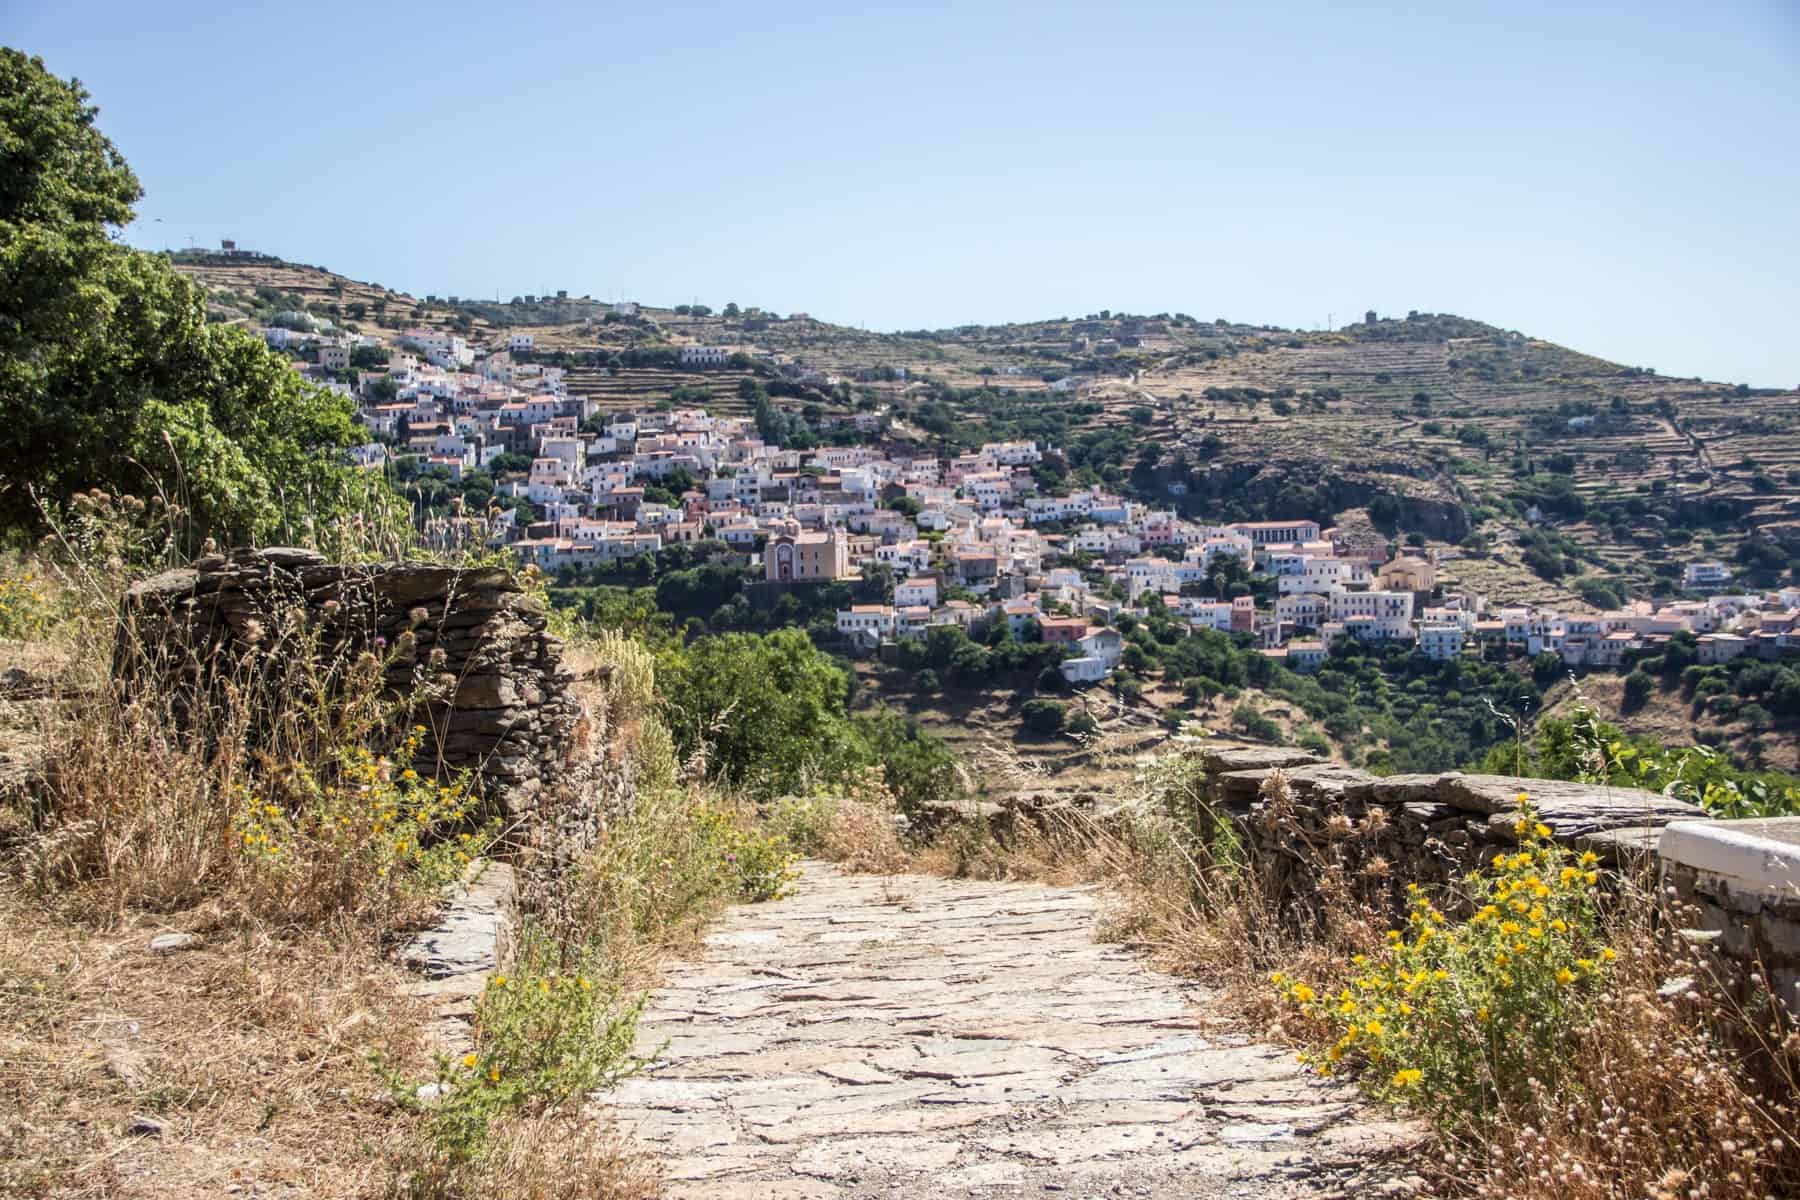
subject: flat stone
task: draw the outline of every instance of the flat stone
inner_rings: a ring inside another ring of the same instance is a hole
[[[1295,1135],[1294,1125],[1286,1123],[1235,1123],[1223,1126],[1218,1132],[1219,1140],[1228,1143],[1283,1141],[1292,1139]]]
[[[908,1106],[881,1109],[857,1115],[850,1121],[842,1114],[815,1116],[808,1109],[792,1120],[755,1129],[756,1135],[764,1141],[778,1144],[815,1141],[840,1135],[849,1126],[859,1134],[920,1133],[944,1131],[1002,1121],[1015,1110],[1007,1103],[970,1103],[922,1108]]]
[[[1296,767],[1324,762],[1318,755],[1306,751],[1274,747],[1243,745],[1218,747],[1207,746],[1199,752],[1205,769],[1209,774],[1221,774],[1232,771],[1261,770]]]
[[[1296,796],[1302,799],[1314,801],[1343,801],[1351,788],[1364,785],[1377,778],[1364,771],[1331,762],[1320,762],[1292,767],[1284,771]]]
[[[840,1062],[835,1062],[819,1067],[820,1073],[839,1082],[857,1086],[894,1082],[895,1077],[876,1068],[868,1063],[857,1060],[845,1060]]]
[[[846,1194],[835,1185],[819,1179],[748,1179],[708,1179],[703,1185],[677,1185],[665,1192],[669,1200],[834,1200]]]
[[[401,961],[427,978],[438,980],[459,976],[478,975],[492,970],[497,966],[499,940],[508,923],[507,913],[513,897],[514,883],[511,867],[505,863],[478,862],[451,893],[445,910],[437,925],[415,935],[401,951]]]
[[[891,1053],[874,1060],[881,1069],[901,1077],[949,1080],[984,1080],[996,1077],[1044,1070],[1067,1069],[1068,1065],[1057,1052],[1039,1047],[1016,1044],[1004,1044],[996,1047],[955,1054],[908,1055],[904,1052]]]
[[[1574,836],[1572,840],[1576,849],[1593,851],[1603,864],[1610,867],[1647,861],[1658,851],[1663,827],[1655,826],[1627,826]]]
[[[847,876],[824,864],[805,863],[788,900],[730,909],[690,965],[673,967],[644,1014],[638,1046],[668,1044],[662,1059],[603,1097],[608,1120],[638,1137],[667,1168],[671,1194],[695,1196],[892,1196],[900,1200],[983,1194],[1036,1194],[1050,1185],[1070,1187],[1071,1198],[1114,1191],[1161,1200],[1213,1193],[1220,1181],[1239,1180],[1286,1195],[1314,1195],[1341,1177],[1320,1178],[1318,1188],[1294,1182],[1320,1130],[1366,1121],[1353,1089],[1305,1077],[1286,1051],[1220,1030],[1198,1008],[1207,994],[1157,973],[1129,950],[1096,942],[1091,931],[1105,897],[1095,890],[923,878]]]
[[[1344,791],[1346,800],[1363,804],[1376,803],[1387,805],[1434,801],[1441,776],[1437,774],[1404,774],[1384,777],[1371,776],[1367,780],[1349,784]]]
[[[1499,776],[1452,773],[1441,776],[1436,799],[1468,812],[1509,818],[1518,811],[1517,795],[1527,793],[1533,808],[1558,837],[1569,838],[1630,826],[1660,826],[1676,820],[1704,818],[1704,812],[1696,806],[1645,790],[1630,788],[1603,788],[1590,784]],[[1510,825],[1490,823],[1490,828],[1510,836]]]
[[[1080,1131],[1078,1135],[1065,1127],[997,1136],[980,1140],[979,1145],[992,1153],[1004,1156],[1020,1156],[1059,1165],[1098,1158],[1115,1158],[1138,1153],[1158,1147],[1160,1142],[1168,1140],[1168,1129],[1153,1125],[1119,1125]]]
[[[1019,1187],[1026,1181],[1026,1169],[1020,1163],[1003,1161],[988,1161],[957,1168],[939,1175],[934,1182],[937,1188],[948,1190],[976,1190],[1001,1187]]]
[[[200,935],[188,932],[172,932],[158,935],[152,938],[148,944],[148,950],[154,954],[169,954],[200,948],[204,943]]]

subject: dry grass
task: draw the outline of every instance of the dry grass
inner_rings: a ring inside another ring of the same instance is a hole
[[[1607,939],[1618,951],[1617,970],[1594,1007],[1563,1086],[1553,1094],[1536,1089],[1527,1110],[1511,1112],[1487,1127],[1449,1127],[1442,1182],[1490,1199],[1530,1194],[1552,1200],[1611,1200],[1615,1197],[1677,1198],[1800,1195],[1800,1036],[1792,1019],[1765,1005],[1748,1009],[1733,998],[1738,988],[1714,951],[1688,944],[1675,931],[1698,922],[1647,881],[1626,880],[1606,915]]]
[[[623,1134],[591,1117],[572,1119],[565,1114],[504,1121],[492,1137],[488,1155],[479,1163],[451,1172],[442,1172],[427,1161],[418,1165],[407,1194],[410,1200],[448,1200],[453,1197],[478,1197],[482,1200],[640,1200],[660,1194],[662,1181],[657,1165],[648,1159]]]
[[[384,958],[362,932],[347,927],[276,939],[208,907],[159,919],[136,915],[103,934],[7,895],[0,898],[0,1184],[0,1195],[43,1197],[166,1197],[277,1192],[324,1197],[643,1197],[657,1193],[655,1168],[602,1122],[572,1114],[501,1120],[482,1161],[450,1172],[435,1165],[425,1119],[395,1107],[370,1068],[372,1055],[422,1078],[430,1075],[429,1001],[404,994],[410,976]],[[204,933],[203,947],[168,955],[151,954],[148,941],[171,927]]]
[[[424,1062],[420,1002],[400,996],[401,971],[382,962],[362,936],[341,928],[301,938],[274,939],[216,909],[203,908],[160,919],[134,915],[103,933],[7,893],[0,898],[0,1081],[6,1114],[0,1153],[0,1193],[25,1196],[189,1196],[260,1185],[332,1196],[370,1195],[383,1190],[392,1174],[382,1155],[410,1135],[407,1123],[381,1096],[367,1059],[375,1051],[401,1062]],[[151,954],[149,939],[171,927],[204,935],[203,947],[168,955]],[[146,1121],[156,1122],[159,1133],[133,1134]]]
[[[316,663],[304,635],[273,613],[266,622],[281,677],[250,668],[222,679],[209,707],[180,711],[168,689],[115,686],[109,672],[117,596],[128,570],[99,575],[68,562],[58,624],[44,639],[5,651],[0,666],[22,665],[75,698],[9,706],[0,723],[0,750],[46,752],[48,777],[15,796],[0,827],[0,1195],[164,1197],[270,1191],[319,1196],[647,1196],[656,1190],[653,1168],[601,1125],[573,1110],[500,1115],[476,1161],[449,1168],[433,1143],[430,1117],[394,1105],[373,1062],[406,1079],[431,1079],[430,1003],[406,994],[411,977],[388,959],[393,937],[433,911],[437,876],[418,848],[397,858],[389,833],[373,855],[352,835],[362,797],[415,786],[437,799],[439,790],[376,764],[380,785],[345,768],[393,717],[394,702],[380,692],[381,663]],[[250,796],[255,811],[281,829],[282,860],[245,850],[242,820]],[[169,929],[200,935],[200,948],[153,955],[149,939]],[[316,835],[303,820],[307,803],[331,807]]]

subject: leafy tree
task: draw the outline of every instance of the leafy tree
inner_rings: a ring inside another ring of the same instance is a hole
[[[93,124],[97,113],[79,82],[55,79],[38,59],[0,48],[0,351],[0,395],[7,397],[7,420],[0,423],[0,526],[34,528],[40,520],[33,494],[53,502],[94,487],[119,492],[158,491],[189,509],[191,534],[237,541],[304,537],[354,512],[394,513],[397,501],[346,464],[340,451],[359,438],[349,400],[301,381],[282,358],[240,328],[206,323],[204,293],[161,258],[113,242],[110,231],[129,220],[142,189],[116,148]]]
[[[881,765],[885,780],[904,812],[912,812],[924,806],[952,800],[960,789],[955,755],[937,738],[922,729],[916,721],[887,711],[853,718],[848,743],[857,760]]]
[[[842,753],[847,677],[797,629],[784,629],[762,636],[734,633],[702,638],[683,652],[665,651],[657,663],[658,691],[664,696],[671,728],[683,759],[704,753],[714,775],[732,784],[760,787],[773,792],[795,790]]]

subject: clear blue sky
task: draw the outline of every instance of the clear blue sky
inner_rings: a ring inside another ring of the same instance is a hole
[[[151,248],[221,238],[417,293],[503,296],[559,289],[659,303],[733,301],[887,329],[1122,310],[1171,311],[1312,328],[1374,309],[1458,312],[1663,373],[1800,387],[1800,6],[1793,1],[1360,5],[1329,3],[907,4],[164,4],[5,0],[0,38],[83,80],[148,192],[130,238]]]

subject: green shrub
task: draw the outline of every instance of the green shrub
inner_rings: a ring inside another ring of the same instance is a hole
[[[1233,726],[1250,736],[1279,744],[1283,738],[1280,727],[1271,719],[1259,712],[1248,703],[1241,703],[1234,710],[1231,718]]]
[[[1058,702],[1040,698],[1026,701],[1021,709],[1022,723],[1028,731],[1044,736],[1052,735],[1062,730],[1066,716],[1066,708]]]
[[[0,567],[0,639],[22,640],[42,637],[49,629],[54,619],[54,609],[41,574],[29,565],[6,564]]]

